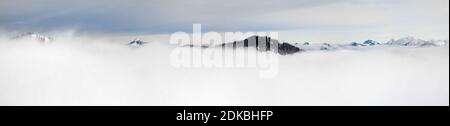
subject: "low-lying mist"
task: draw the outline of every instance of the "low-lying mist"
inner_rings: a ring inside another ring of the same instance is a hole
[[[426,47],[422,48],[408,47],[393,47],[327,51],[315,51],[299,53],[293,55],[279,56],[279,68],[277,76],[273,78],[260,78],[258,68],[175,68],[170,63],[170,53],[176,47],[163,42],[151,42],[139,48],[131,48],[126,45],[128,41],[115,41],[100,37],[74,37],[70,35],[62,36],[49,43],[42,43],[29,39],[12,40],[4,36],[0,38],[0,105],[449,105],[449,47]]]

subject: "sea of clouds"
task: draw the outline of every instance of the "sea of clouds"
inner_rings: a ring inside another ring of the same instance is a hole
[[[29,39],[12,40],[6,35],[0,36],[0,105],[440,105],[449,106],[449,47],[381,47],[354,49],[345,49],[333,51],[313,51],[278,57],[278,74],[272,78],[260,78],[258,68],[178,68],[171,65],[170,60],[170,54],[176,46],[163,42],[151,42],[139,48],[131,48],[126,45],[128,41],[114,41],[105,37],[89,36],[75,36],[71,34],[61,33],[50,43],[42,43]]]

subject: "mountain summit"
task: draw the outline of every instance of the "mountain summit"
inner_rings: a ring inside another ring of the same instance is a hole
[[[282,55],[293,54],[298,52],[305,51],[301,49],[300,48],[285,42],[284,43],[280,43],[278,40],[270,38],[271,37],[265,36],[252,36],[240,41],[236,41],[228,43],[225,43],[220,46],[225,47],[229,47],[236,48],[240,47],[247,48],[254,48],[259,51],[272,51],[277,52],[277,53]]]

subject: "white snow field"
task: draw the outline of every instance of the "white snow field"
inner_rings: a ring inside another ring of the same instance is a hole
[[[335,105],[384,105],[392,106],[405,105],[409,106],[424,105],[449,105],[449,47],[366,47],[358,49],[344,49],[329,51],[308,51],[291,55],[279,56],[278,75],[272,78],[261,78],[258,73],[261,69],[255,68],[177,68],[171,65],[169,55],[175,46],[158,42],[151,42],[139,48],[131,48],[126,46],[126,42],[111,42],[107,39],[75,37],[57,38],[52,43],[41,43],[30,39],[12,40],[2,37],[0,41],[0,105],[150,105],[318,105],[322,106]]]

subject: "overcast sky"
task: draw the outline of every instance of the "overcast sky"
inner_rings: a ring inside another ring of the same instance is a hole
[[[404,36],[414,36],[429,39],[448,39],[449,31],[449,0],[443,0],[132,0],[126,1],[118,0],[0,0],[0,30],[25,31],[39,31],[44,32],[49,31],[73,29],[81,32],[104,33],[156,34],[168,34],[178,31],[191,31],[193,22],[203,24],[203,31],[280,31],[280,37],[294,41],[328,41],[332,40],[341,41],[370,38],[384,40]]]

